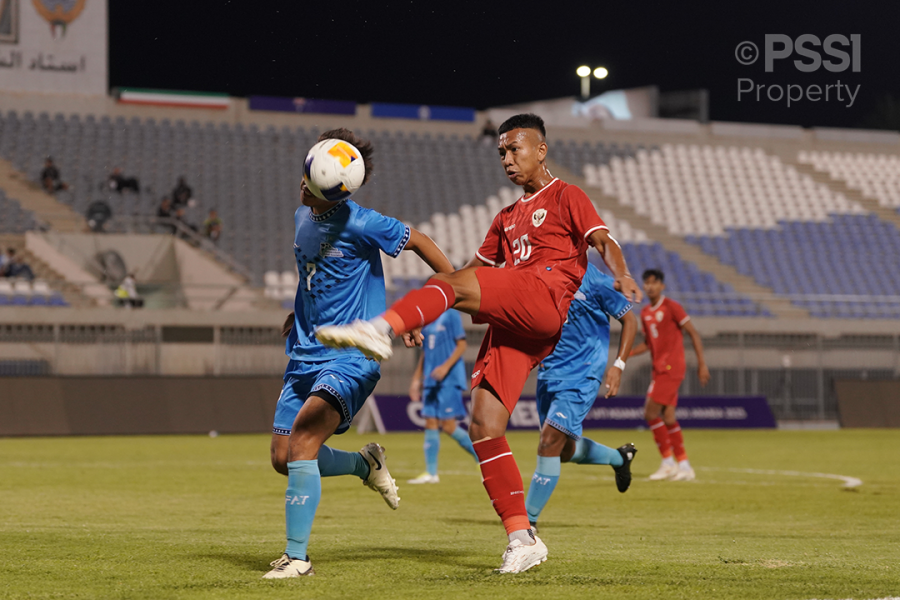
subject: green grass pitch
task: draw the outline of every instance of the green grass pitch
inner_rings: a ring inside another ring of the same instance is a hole
[[[505,534],[485,495],[475,463],[445,435],[441,443],[442,484],[416,487],[404,483],[423,469],[421,434],[363,435],[351,433],[333,438],[334,447],[355,450],[375,439],[387,448],[388,464],[401,486],[401,507],[394,512],[354,477],[326,478],[310,547],[316,577],[267,582],[259,578],[283,549],[283,496],[286,481],[268,466],[268,435],[30,439],[0,439],[0,598],[235,598],[467,598],[754,599],[881,598],[900,594],[900,432],[888,431],[685,431],[686,443],[699,478],[696,483],[647,482],[644,478],[659,465],[656,449],[647,431],[593,431],[589,437],[615,447],[630,440],[638,444],[634,484],[627,494],[617,494],[609,467],[564,465],[559,485],[541,520],[541,535],[551,551],[548,562],[520,575],[493,575],[505,546]],[[534,467],[537,433],[512,433],[509,439],[527,482]],[[857,477],[864,483],[851,491],[840,481],[814,473]]]

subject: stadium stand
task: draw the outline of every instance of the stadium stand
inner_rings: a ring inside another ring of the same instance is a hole
[[[870,197],[877,199],[880,205],[900,211],[900,156],[882,154],[809,151],[801,151],[798,156],[799,162],[811,165],[816,169],[828,173],[832,178],[844,180],[850,187]]]
[[[873,318],[900,318],[900,284],[884,276],[884,260],[872,261],[873,257],[886,257],[895,270],[899,265],[900,231],[869,214],[862,206],[758,148],[665,144],[658,149],[638,150],[633,157],[612,157],[607,165],[584,164],[585,179],[641,214],[736,269],[818,317]]]
[[[23,209],[19,203],[15,200],[7,198],[3,190],[0,190],[0,233],[22,233],[36,228],[37,224],[34,213],[30,211]]]

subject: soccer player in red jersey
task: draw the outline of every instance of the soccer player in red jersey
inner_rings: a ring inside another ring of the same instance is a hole
[[[394,304],[381,318],[340,326],[321,327],[316,334],[323,343],[341,347],[355,347],[380,360],[391,356],[390,337],[402,334],[407,345],[421,341],[417,331],[451,307],[474,316],[472,321],[489,324],[472,376],[472,421],[469,432],[480,463],[486,490],[510,537],[499,572],[518,573],[547,560],[547,547],[531,530],[526,512],[522,478],[505,437],[507,423],[531,370],[556,347],[570,303],[587,268],[587,249],[591,244],[600,252],[615,278],[615,287],[630,299],[641,297],[641,292],[629,272],[620,248],[583,190],[552,177],[545,163],[548,149],[543,119],[530,113],[510,117],[499,129],[498,152],[508,179],[524,189],[523,197],[497,214],[481,248],[464,268],[452,274],[433,276],[422,289],[411,292]]]
[[[696,478],[685,451],[681,429],[675,415],[677,404],[679,387],[685,376],[686,367],[683,340],[683,330],[691,339],[698,359],[698,376],[701,386],[705,386],[710,376],[704,357],[702,342],[688,315],[679,303],[664,296],[664,273],[657,269],[649,269],[643,273],[642,278],[649,305],[642,309],[640,319],[643,326],[645,342],[634,348],[631,357],[650,351],[652,359],[652,380],[645,400],[645,418],[653,434],[662,457],[661,467],[650,476],[650,480],[663,480],[690,481]]]

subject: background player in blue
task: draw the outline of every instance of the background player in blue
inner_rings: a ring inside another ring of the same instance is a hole
[[[397,220],[361,207],[349,199],[332,203],[313,196],[304,183],[300,185],[303,206],[296,210],[294,250],[301,276],[295,300],[293,319],[287,332],[286,352],[290,358],[284,375],[284,386],[276,408],[271,449],[273,468],[289,477],[285,501],[287,547],[282,557],[273,562],[265,578],[297,577],[314,573],[307,552],[312,523],[321,495],[321,476],[354,475],[383,496],[392,509],[398,508],[397,488],[385,464],[384,449],[376,443],[367,444],[359,453],[335,450],[323,444],[333,433],[344,433],[380,378],[380,365],[355,350],[341,350],[322,346],[313,334],[316,327],[327,324],[341,324],[377,316],[385,310],[385,288],[380,252],[396,258],[402,250],[413,250],[436,272],[451,273],[453,266],[431,239]],[[364,161],[366,182],[372,173],[372,145],[344,128],[323,133],[319,139],[342,139],[358,149]]]
[[[477,460],[473,446],[467,432],[458,426],[458,421],[466,417],[462,394],[468,383],[462,357],[467,347],[461,315],[458,311],[452,309],[445,312],[435,321],[422,329],[423,341],[423,350],[410,386],[410,400],[423,402],[422,415],[426,419],[424,450],[426,465],[426,472],[407,482],[411,484],[440,483],[437,468],[441,429]]]
[[[596,400],[607,365],[610,333],[610,316],[620,320],[622,327],[617,358],[606,376],[606,398],[616,396],[626,360],[630,353],[638,326],[638,320],[631,311],[632,305],[623,295],[614,289],[614,279],[589,264],[581,285],[573,299],[561,337],[552,354],[541,363],[538,374],[537,401],[541,430],[536,469],[526,496],[526,508],[531,526],[536,528],[537,519],[550,498],[559,479],[561,462],[611,465],[615,470],[617,488],[621,493],[628,489],[631,479],[630,466],[636,452],[634,444],[626,444],[616,450],[582,437],[582,424]]]

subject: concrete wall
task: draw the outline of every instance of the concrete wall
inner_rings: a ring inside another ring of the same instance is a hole
[[[282,385],[280,377],[214,378],[171,377],[116,377],[106,378],[84,377],[4,378],[0,398],[0,436],[41,435],[101,435],[126,434],[203,433],[214,431],[232,433],[263,433],[271,431],[274,410]]]
[[[871,428],[900,427],[900,381],[871,381],[844,380],[835,382],[841,425],[845,427],[860,427]]]

